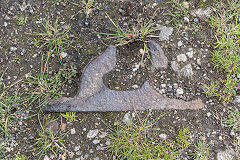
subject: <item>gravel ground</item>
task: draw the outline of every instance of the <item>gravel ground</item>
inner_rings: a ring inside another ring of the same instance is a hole
[[[209,159],[227,160],[237,156],[239,144],[235,145],[236,140],[240,138],[238,134],[223,124],[221,120],[227,117],[227,110],[239,106],[239,98],[232,104],[224,105],[214,98],[207,98],[203,93],[204,89],[203,84],[207,84],[212,80],[219,80],[225,76],[216,72],[211,63],[211,45],[214,41],[214,36],[207,17],[213,15],[214,5],[210,0],[206,7],[201,8],[196,1],[189,1],[190,11],[189,17],[184,17],[181,25],[177,27],[170,22],[171,17],[167,15],[171,9],[171,4],[163,0],[127,1],[97,1],[89,12],[89,18],[83,13],[75,14],[81,9],[68,1],[20,0],[2,0],[0,7],[0,70],[4,71],[7,67],[3,80],[7,87],[16,84],[11,88],[10,92],[18,91],[24,94],[28,92],[25,76],[39,74],[41,67],[41,54],[45,53],[47,49],[34,46],[35,38],[30,33],[41,31],[42,27],[41,23],[47,19],[54,21],[58,18],[62,28],[71,25],[70,38],[77,41],[74,48],[68,47],[62,55],[63,59],[62,64],[68,64],[73,63],[77,68],[77,75],[71,84],[65,83],[63,89],[66,97],[73,97],[78,90],[79,79],[84,68],[92,58],[104,51],[113,41],[103,39],[103,35],[97,33],[109,32],[108,28],[112,27],[111,21],[107,18],[106,13],[122,26],[132,27],[139,22],[147,22],[152,16],[155,10],[154,24],[158,29],[151,40],[158,41],[169,61],[168,68],[163,70],[153,70],[149,59],[144,59],[144,67],[138,67],[142,56],[137,52],[142,48],[142,44],[134,44],[129,54],[127,45],[117,47],[117,67],[104,77],[104,83],[108,88],[116,90],[132,90],[140,87],[147,77],[155,90],[167,97],[189,101],[200,97],[206,105],[204,109],[195,111],[187,110],[123,112],[91,113],[75,113],[78,117],[72,122],[58,118],[55,122],[48,125],[53,130],[69,131],[64,140],[66,150],[55,154],[50,152],[40,158],[45,160],[52,159],[66,159],[80,160],[84,159],[99,160],[112,159],[111,154],[107,152],[105,147],[110,145],[111,141],[107,137],[110,131],[108,126],[114,128],[118,120],[128,124],[131,118],[136,119],[136,113],[142,117],[150,113],[150,119],[154,119],[163,113],[168,113],[153,126],[157,129],[156,138],[163,137],[173,138],[182,126],[189,127],[192,141],[199,139],[206,143],[210,150]],[[40,124],[36,115],[31,118],[14,120],[8,130],[12,136],[7,145],[6,159],[14,159],[16,154],[25,155],[29,160],[38,159],[39,155],[34,144],[39,135]],[[61,66],[56,55],[49,60],[49,70],[54,74]],[[24,113],[21,117],[34,115],[39,110],[34,104],[30,106],[32,111]],[[41,113],[41,121],[43,116],[59,117],[59,113]],[[181,159],[190,159],[187,155]],[[187,152],[191,153],[191,149]],[[80,3],[76,0],[75,3]]]

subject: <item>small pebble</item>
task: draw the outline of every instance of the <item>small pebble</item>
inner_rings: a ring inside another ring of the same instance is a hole
[[[138,89],[139,87],[139,86],[135,84],[135,85],[132,86],[133,89]]]
[[[88,136],[86,137],[90,139],[96,137],[99,131],[100,130],[96,129],[94,130],[90,130],[87,135]]]
[[[194,22],[198,23],[199,21],[199,19],[198,18],[194,18]]]
[[[184,17],[184,22],[189,23],[190,20],[188,19],[190,18]]]
[[[166,140],[167,139],[167,135],[165,134],[160,134],[159,136],[162,140]]]
[[[74,149],[75,152],[79,150],[80,148],[80,146],[75,146]]]
[[[67,57],[68,54],[65,52],[61,52],[61,57],[63,58]]]
[[[110,140],[107,140],[105,144],[108,146],[112,143],[111,142]]]
[[[45,155],[43,160],[50,160],[50,158],[46,155]]]
[[[132,120],[130,113],[126,113],[123,118],[122,122],[123,122],[128,125],[131,125],[132,123],[131,118]]]
[[[95,140],[94,139],[92,143],[96,145],[96,143],[97,145],[100,141],[96,139]]]
[[[90,154],[94,153],[94,152],[91,148],[89,151]]]
[[[185,62],[187,61],[187,58],[185,54],[181,54],[177,56],[177,61],[182,62],[180,61]]]
[[[76,132],[75,128],[71,129],[71,134],[75,134]]]
[[[10,51],[13,52],[17,50],[17,48],[13,46],[11,48],[10,46]]]
[[[181,47],[183,44],[180,40],[178,43],[178,47]]]
[[[178,88],[176,91],[176,96],[178,97],[184,93],[183,89],[182,88]]]

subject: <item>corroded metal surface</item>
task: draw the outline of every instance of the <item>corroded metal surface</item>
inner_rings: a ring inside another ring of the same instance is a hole
[[[78,94],[73,98],[63,98],[56,102],[47,106],[44,110],[50,112],[92,112],[120,111],[135,110],[133,109],[139,110],[154,109],[152,110],[171,109],[200,109],[204,107],[203,102],[199,98],[195,100],[187,102],[177,99],[172,99],[165,97],[157,92],[151,87],[147,81],[143,85],[140,89],[129,91],[119,91],[111,90],[103,84],[102,76],[113,69],[116,63],[116,48],[113,46],[109,46],[105,52],[99,56],[89,63],[85,69],[81,78],[80,89]],[[153,65],[158,68],[167,68],[168,62],[167,58],[161,48],[157,43],[153,41],[149,41],[148,45],[152,56]]]

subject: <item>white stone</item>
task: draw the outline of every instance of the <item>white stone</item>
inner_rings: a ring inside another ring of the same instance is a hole
[[[74,128],[70,130],[71,134],[75,134],[76,132],[75,128]]]
[[[97,139],[95,139],[95,141],[94,139],[92,143],[96,145],[97,144],[101,142]]]
[[[182,88],[178,88],[176,91],[176,96],[178,97],[184,93],[183,89]]]
[[[207,20],[208,16],[209,18],[210,16],[213,11],[213,9],[209,7],[205,8],[199,8],[195,10],[192,11],[191,15],[195,16],[196,18],[196,16],[200,18],[202,20]]]
[[[182,72],[182,75],[189,78],[192,77],[193,73],[191,64],[187,64],[187,65],[183,67],[180,71],[181,74]]]
[[[7,25],[7,22],[4,22],[3,26],[6,27],[7,27],[8,23]]]
[[[139,69],[140,65],[138,64],[136,64],[133,69],[133,72],[135,72]]]
[[[43,160],[50,160],[50,158],[46,155],[45,155]]]
[[[167,139],[167,135],[163,133],[158,136],[163,140],[166,140]]]
[[[240,95],[236,95],[238,96],[235,96],[234,102],[240,104]]]
[[[166,84],[161,84],[161,87],[164,88],[166,87]]]
[[[11,48],[10,46],[10,51],[14,52],[15,50],[16,52],[17,48],[12,46]]]
[[[199,57],[197,60],[197,64],[200,65],[201,65],[201,59]]]
[[[139,86],[135,84],[135,85],[132,86],[133,89],[138,89],[139,87]]]
[[[177,61],[182,62],[186,62],[187,60],[187,58],[185,54],[181,54],[177,56]]]
[[[90,139],[96,137],[99,131],[100,130],[96,129],[94,130],[90,130],[87,135],[88,136],[86,137]]]
[[[68,55],[66,52],[61,52],[61,57],[64,58]]]
[[[75,152],[79,150],[80,148],[80,146],[75,146],[74,149]]]
[[[180,40],[177,45],[179,46],[177,47],[181,47],[183,44]]]
[[[189,23],[189,18],[188,17],[184,17],[184,22]]]
[[[235,153],[233,149],[226,149],[225,151],[221,151],[217,153],[217,160],[233,160],[235,156]]]
[[[212,115],[209,111],[207,114],[208,118],[209,117]]]
[[[186,53],[186,54],[189,58],[193,58],[193,54],[194,54],[193,50]]]

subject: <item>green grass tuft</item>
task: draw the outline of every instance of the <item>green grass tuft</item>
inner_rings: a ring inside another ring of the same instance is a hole
[[[154,14],[150,20],[147,23],[143,24],[139,24],[138,26],[134,26],[132,29],[126,28],[128,29],[124,29],[118,24],[107,14],[106,14],[109,19],[115,28],[111,29],[110,30],[111,33],[99,33],[97,34],[104,35],[105,35],[107,40],[109,39],[113,39],[115,41],[115,45],[118,46],[120,46],[134,42],[143,42],[144,46],[144,47],[141,54],[142,54],[142,56],[140,64],[143,65],[143,60],[146,54],[150,60],[151,62],[151,58],[148,47],[147,46],[147,39],[151,37],[157,37],[151,34],[159,29],[155,28],[157,27],[153,27],[153,19],[155,16],[157,9]]]
[[[83,13],[85,14],[86,18],[89,18],[89,15],[92,8],[94,8],[94,5],[95,1],[93,0],[81,0],[80,3],[80,4],[75,3],[71,2],[69,2],[75,5],[80,7],[81,9],[75,14],[70,18],[72,18],[76,16],[77,15],[82,12]]]
[[[155,131],[153,126],[157,119],[163,116],[163,114],[156,119],[151,122],[148,121],[148,117],[142,120],[138,117],[138,121],[131,124],[132,125],[127,125],[119,122],[117,126],[108,137],[111,141],[111,145],[107,147],[108,149],[116,159],[126,159],[130,160],[147,159],[153,159],[170,160],[179,159],[180,151],[188,148],[190,144],[191,144],[189,140],[190,132],[187,128],[181,128],[175,142],[175,140],[161,140],[157,138],[151,138],[157,136],[154,135]]]
[[[228,118],[223,119],[223,123],[227,125],[227,126],[232,128],[233,131],[240,132],[240,112],[237,110],[229,110],[228,113]]]
[[[21,111],[21,109],[19,109],[22,104],[22,103],[24,100],[24,98],[21,98],[19,94],[18,95],[16,91],[13,95],[9,95],[8,92],[10,88],[14,86],[17,82],[13,84],[9,87],[6,87],[3,82],[3,77],[5,73],[4,71],[0,76],[0,159],[5,156],[6,145],[11,138],[11,134],[9,132],[9,126],[10,128],[13,124],[14,120],[22,118],[22,114],[26,111]]]
[[[208,160],[209,154],[209,150],[210,150],[206,145],[205,143],[200,140],[198,140],[196,146],[195,145],[196,150],[195,148],[194,160]]]
[[[40,46],[40,48],[44,48],[44,47],[48,50],[46,54],[47,54],[47,57],[45,67],[46,68],[48,61],[50,57],[53,53],[57,54],[58,57],[61,64],[62,59],[61,52],[65,51],[66,48],[70,46],[69,33],[71,26],[68,26],[64,28],[61,27],[57,18],[54,23],[52,23],[48,20],[47,20],[42,23],[43,29],[41,32],[32,33],[32,35],[36,36],[36,42],[34,42],[35,47],[36,46]]]
[[[191,143],[190,140],[190,130],[189,132],[188,128],[182,127],[182,129],[180,129],[179,133],[176,139],[177,143],[180,144],[180,145],[182,149],[187,148],[188,148]]]
[[[189,17],[190,13],[189,6],[189,2],[187,1],[185,1],[186,4],[184,5],[184,2],[180,1],[182,0],[172,0],[169,2],[172,6],[173,10],[170,11],[169,10],[168,15],[171,16],[171,22],[175,27],[176,28],[180,28],[184,26],[184,16]],[[187,7],[186,5],[188,5],[188,7]]]
[[[64,118],[70,122],[74,122],[78,116],[77,117],[76,112],[67,112],[65,113],[61,113],[60,115]]]
[[[224,80],[220,81],[220,87],[216,93],[216,94],[223,103],[227,103],[231,102],[234,96],[236,96],[237,90],[240,89],[240,78],[236,78],[240,76],[240,24],[238,21],[240,17],[240,12],[239,14],[240,6],[240,1],[236,0],[231,1],[227,0],[225,3],[221,2],[221,1],[217,3],[217,11],[215,16],[211,18],[211,25],[215,32],[216,37],[216,41],[214,44],[214,50],[212,53],[212,60],[214,67],[220,72],[224,72],[226,76]]]
[[[34,150],[38,150],[39,159],[41,159],[42,156],[47,154],[50,150],[55,156],[57,156],[58,151],[66,151],[65,147],[63,143],[64,142],[64,138],[68,133],[69,132],[62,133],[61,134],[59,130],[55,133],[52,132],[51,129],[47,129],[47,125],[55,120],[48,119],[50,118],[48,117],[44,116],[42,123],[40,119],[40,114],[39,112],[38,117],[39,123],[41,128],[38,131],[38,138],[35,139],[36,142],[35,143],[36,148],[34,148]]]

